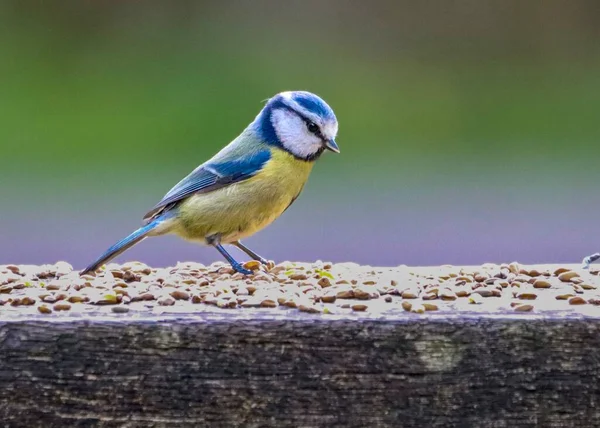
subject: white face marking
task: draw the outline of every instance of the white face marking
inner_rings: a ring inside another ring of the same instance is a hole
[[[321,149],[323,143],[319,137],[308,131],[306,124],[298,115],[293,112],[286,109],[277,109],[272,111],[271,121],[278,137],[284,147],[293,154],[299,157],[305,158],[315,154]],[[320,124],[316,120],[315,123]]]
[[[273,111],[271,117],[271,121],[278,137],[285,148],[297,156],[302,157],[308,157],[318,152],[323,147],[323,141],[317,136],[309,131],[303,119],[293,112],[298,112],[303,116],[318,125],[322,134],[325,139],[334,139],[337,134],[338,129],[338,125],[337,121],[326,121],[321,117],[304,108],[294,100],[292,92],[283,92],[280,94],[282,100],[292,111],[285,109],[278,109]]]

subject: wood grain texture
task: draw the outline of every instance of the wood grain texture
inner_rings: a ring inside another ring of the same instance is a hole
[[[191,427],[195,426],[254,427],[338,427],[599,427],[600,322],[597,318],[511,316],[427,317],[405,315],[383,319],[361,318],[328,320],[314,315],[270,317],[240,311],[219,315],[163,318],[107,317],[44,320],[25,318],[0,321],[0,419],[5,427]]]

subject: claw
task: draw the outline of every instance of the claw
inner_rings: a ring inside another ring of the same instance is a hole
[[[234,270],[245,275],[252,275],[254,272],[250,270],[244,268],[241,264],[237,263],[238,264],[231,264]]]

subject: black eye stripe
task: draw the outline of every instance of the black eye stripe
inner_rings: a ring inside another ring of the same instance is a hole
[[[326,140],[319,127],[319,126],[307,117],[299,112],[291,109],[289,109],[293,112],[306,124],[307,128],[311,132],[321,139],[322,141],[326,141]],[[314,124],[317,127],[315,131],[311,131],[309,128],[310,124]]]
[[[301,115],[299,115],[306,125],[308,130],[312,133],[319,137],[320,139],[324,140],[324,137],[318,125],[307,118]]]

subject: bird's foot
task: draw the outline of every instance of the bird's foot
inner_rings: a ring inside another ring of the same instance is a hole
[[[263,265],[267,266],[268,265],[273,262],[270,261],[260,256],[256,258],[256,262],[257,261]]]
[[[246,275],[252,275],[254,272],[250,270],[245,268],[239,263],[231,263],[232,268],[237,272]]]
[[[600,259],[600,253],[595,253],[595,254],[585,257],[582,262],[582,268],[584,269],[588,269],[590,266],[590,264],[599,259]]]

